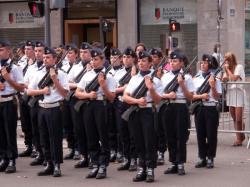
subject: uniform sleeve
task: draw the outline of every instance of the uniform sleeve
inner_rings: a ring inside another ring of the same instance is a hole
[[[187,88],[189,92],[195,92],[196,90],[194,85],[193,82],[191,75],[187,75],[186,77],[185,75],[186,82],[185,80]]]
[[[74,65],[68,74],[68,81],[70,82],[74,82],[74,77],[75,79],[74,74],[74,73],[76,70],[76,65]]]
[[[37,76],[33,77],[35,78],[31,80],[28,86],[29,89],[38,89],[38,84],[40,80],[39,79],[39,73],[35,75]]]
[[[22,68],[19,66],[15,66],[17,67],[13,68],[14,79],[17,83],[22,84],[24,83],[23,75]]]
[[[114,78],[113,77],[109,77],[107,78],[107,82],[108,90],[111,92],[115,92],[116,88],[116,82]]]
[[[222,85],[220,80],[218,79],[216,79],[216,89],[219,94],[222,94]]]
[[[135,77],[132,77],[127,86],[125,90],[123,91],[131,95],[132,93],[133,86],[134,78]]]
[[[163,95],[163,86],[161,81],[159,80],[161,79],[155,78],[154,79],[154,85],[156,93],[161,96]]]
[[[85,74],[77,85],[77,87],[81,89],[81,90],[85,90],[85,88],[87,84],[84,78],[86,74]]]
[[[59,80],[59,81],[61,85],[64,89],[69,90],[69,87],[68,78],[67,74],[61,71],[59,75],[60,75]]]

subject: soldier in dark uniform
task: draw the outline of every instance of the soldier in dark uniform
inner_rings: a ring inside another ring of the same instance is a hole
[[[80,160],[73,166],[76,168],[80,168],[87,167],[89,163],[88,156],[87,140],[85,127],[83,118],[84,114],[84,109],[85,105],[82,105],[79,110],[80,111],[76,111],[74,107],[78,100],[75,96],[74,94],[70,99],[70,109],[73,121],[75,137],[76,141],[77,139],[77,144],[79,152],[80,152],[81,156]],[[91,56],[90,52],[91,48],[91,46],[89,43],[83,42],[80,49],[80,59],[81,61],[77,64],[74,65],[68,75],[69,84],[70,88],[71,91],[75,92],[77,85],[86,72],[90,71],[91,69],[90,64]]]
[[[31,166],[40,165],[42,164],[44,160],[44,156],[42,150],[40,140],[40,136],[38,124],[38,105],[36,104],[33,106],[29,106],[30,108],[30,115],[32,127],[32,131],[33,143],[35,147],[37,154],[37,155],[34,160],[30,163]],[[31,81],[35,78],[36,74],[43,64],[43,60],[44,50],[45,46],[44,46],[43,42],[37,41],[35,44],[34,53],[35,51],[35,60],[33,64],[29,66],[26,73],[24,77],[24,81],[27,89]],[[26,101],[25,99],[25,102],[28,102],[28,100]]]
[[[212,56],[207,54],[203,54],[200,66],[200,72],[193,78],[194,85],[197,91],[199,90],[204,81],[208,82],[210,86],[210,89],[208,93],[195,93],[193,97],[193,101],[201,101],[202,103],[195,111],[195,122],[197,135],[198,147],[198,153],[200,160],[196,163],[195,167],[198,168],[205,167],[210,168],[214,168],[214,159],[216,155],[217,141],[217,133],[219,122],[219,114],[216,107],[219,98],[222,93],[222,88],[221,83],[219,79],[215,79],[213,75],[213,71]]]
[[[91,178],[102,179],[106,177],[106,169],[109,163],[109,152],[108,131],[106,117],[106,103],[105,98],[112,102],[115,97],[115,89],[116,87],[114,78],[107,73],[106,80],[104,74],[105,68],[103,67],[105,58],[102,50],[97,48],[92,50],[91,53],[92,59],[91,64],[93,69],[85,74],[78,85],[75,95],[80,99],[88,101],[88,105],[85,109],[84,114],[84,121],[86,133],[87,135],[88,149],[91,159],[93,163],[93,168],[91,172],[85,178]],[[92,82],[99,83],[94,88],[90,88],[90,83],[94,83]]]
[[[154,182],[154,169],[156,166],[157,153],[156,146],[156,134],[154,124],[154,120],[153,103],[158,104],[162,98],[160,97],[162,90],[161,81],[153,75],[150,75],[154,72],[150,70],[152,64],[152,60],[150,55],[147,51],[143,51],[138,54],[139,59],[138,62],[139,73],[131,78],[124,92],[123,98],[125,102],[132,105],[136,105],[139,107],[131,115],[129,118],[129,123],[133,124],[133,129],[135,137],[136,150],[138,154],[139,158],[139,170],[137,174],[133,179],[134,182],[144,181],[149,182]],[[145,81],[145,87],[147,91],[145,96],[139,96],[141,98],[133,97],[134,92],[135,92],[142,81]]]
[[[188,130],[190,118],[189,112],[187,106],[187,101],[192,99],[194,88],[191,75],[187,74],[181,75],[182,70],[183,72],[184,64],[183,59],[184,55],[179,51],[175,51],[170,54],[170,62],[171,70],[163,75],[161,79],[164,90],[169,84],[173,79],[177,79],[179,85],[177,90],[172,90],[168,91],[161,96],[163,100],[167,101],[165,105],[162,106],[164,111],[162,117],[164,127],[166,134],[169,153],[169,161],[173,164],[164,173],[166,174],[177,173],[180,175],[185,175],[184,164],[186,161],[186,143],[189,135]]]
[[[70,105],[69,101],[64,100],[63,104],[62,117],[63,126],[66,137],[68,143],[69,153],[64,156],[64,158],[65,160],[72,159],[74,158],[75,160],[80,159],[80,155],[78,150],[77,147],[77,141],[75,136],[74,129],[73,121],[74,121],[73,117],[71,113]],[[68,61],[62,65],[61,69],[67,74],[70,72],[73,67],[74,64],[77,64],[78,53],[79,53],[77,48],[75,44],[70,44],[66,46],[67,52],[68,50],[67,59]]]
[[[61,175],[60,165],[63,161],[62,142],[62,132],[61,113],[60,104],[65,96],[66,97],[68,90],[68,83],[66,74],[60,70],[56,71],[53,67],[55,66],[56,60],[56,54],[54,50],[46,47],[45,50],[44,59],[43,57],[45,67],[39,71],[38,71],[36,76],[31,82],[27,91],[27,94],[31,96],[37,96],[42,95],[43,99],[38,101],[39,105],[38,118],[40,134],[43,151],[47,164],[43,171],[38,172],[38,176],[51,175],[53,174],[54,177],[60,177]],[[46,74],[50,77],[52,83],[43,88],[39,88],[38,86],[40,82]]]
[[[0,76],[0,153],[1,157],[0,166],[0,172],[11,173],[16,172],[16,165],[15,161],[18,155],[17,144],[16,132],[17,124],[17,107],[14,101],[14,95],[16,94],[16,90],[23,91],[24,87],[23,80],[23,76],[21,68],[12,63],[10,58],[11,52],[11,46],[10,42],[5,40],[1,40],[0,43]]]
[[[123,63],[124,67],[118,72],[115,78],[117,82],[116,97],[114,104],[114,106],[116,109],[116,121],[117,125],[120,135],[122,147],[122,152],[124,156],[122,164],[118,167],[118,171],[126,170],[131,171],[136,171],[137,169],[137,155],[135,149],[135,140],[133,132],[133,124],[129,124],[128,122],[121,118],[121,116],[125,110],[126,111],[129,107],[129,105],[123,101],[122,95],[132,75],[132,69],[134,65],[136,57],[136,53],[135,52],[131,47],[128,47],[124,50],[123,55]],[[124,78],[124,76],[128,76],[130,78]]]
[[[161,118],[162,114],[162,110],[160,108],[158,113],[155,114],[157,115],[155,121],[156,119],[155,123],[157,134],[158,152],[157,165],[164,165],[165,160],[164,158],[164,154],[167,148],[166,143],[166,138],[164,133],[164,129]],[[150,54],[152,59],[153,67],[155,70],[160,63],[163,57],[163,55],[161,49],[157,48],[153,48],[150,50]],[[157,76],[160,80],[161,79],[163,71],[159,67],[159,71],[157,72]]]
[[[109,134],[110,150],[110,162],[114,162],[115,161],[120,163],[121,161],[122,163],[121,143],[119,131],[119,127],[117,123],[115,112],[116,112],[116,109],[113,103],[108,102],[107,104],[107,108],[108,112],[107,111],[108,117]],[[121,54],[120,50],[116,48],[112,48],[110,51],[110,60],[112,67],[112,68],[109,72],[114,78],[116,81],[116,83],[118,78],[119,80],[119,70],[123,69],[122,68],[121,60],[122,60]]]
[[[19,101],[20,103],[20,112],[21,124],[22,130],[24,134],[24,142],[26,146],[26,148],[23,152],[19,153],[19,157],[23,157],[30,156],[32,153],[33,148],[32,143],[32,128],[30,112],[30,108],[28,105],[27,101],[24,101],[22,97],[23,93],[20,93]],[[28,40],[25,44],[25,54],[27,58],[23,61],[19,61],[18,63],[22,68],[23,72],[23,76],[25,76],[26,72],[27,72],[28,68],[33,62],[35,58],[34,48],[35,46],[33,42]]]

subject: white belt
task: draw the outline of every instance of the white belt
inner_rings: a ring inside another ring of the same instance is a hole
[[[152,108],[153,107],[153,103],[148,103],[144,106],[140,106],[139,104],[139,108]]]
[[[99,100],[100,101],[104,100],[104,97],[102,96],[96,96],[98,97],[94,100]]]
[[[122,102],[123,102],[123,96],[118,96],[118,100]]]
[[[13,96],[6,97],[2,97],[0,94],[0,103],[5,102],[7,102],[13,100]]]
[[[176,103],[185,104],[186,103],[186,99],[174,99],[176,100],[171,100],[168,102],[172,103]]]
[[[216,106],[216,103],[214,102],[203,102],[203,106]]]
[[[39,106],[43,108],[54,108],[60,106],[60,103],[59,102],[51,103],[40,103],[39,101]]]

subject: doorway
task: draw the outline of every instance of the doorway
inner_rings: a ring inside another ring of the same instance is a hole
[[[78,47],[80,46],[82,42],[86,42],[91,43],[95,41],[100,42],[100,32],[99,19],[84,19],[80,20],[65,20],[64,25],[65,34],[64,41],[65,39],[65,44],[71,43],[75,43]],[[107,19],[108,21],[112,23],[112,28],[111,32],[106,32],[105,40],[106,40],[105,44],[103,45],[108,45],[110,46],[117,47],[117,44],[116,19]]]

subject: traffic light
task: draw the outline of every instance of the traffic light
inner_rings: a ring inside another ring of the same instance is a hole
[[[105,32],[111,32],[112,30],[112,23],[111,22],[107,20],[103,20],[102,23],[102,31]]]
[[[28,7],[29,5],[30,12],[33,17],[43,17],[44,15],[44,0],[29,0],[28,3]]]
[[[170,24],[170,30],[171,32],[175,32],[180,31],[180,23],[176,21],[172,21]]]

